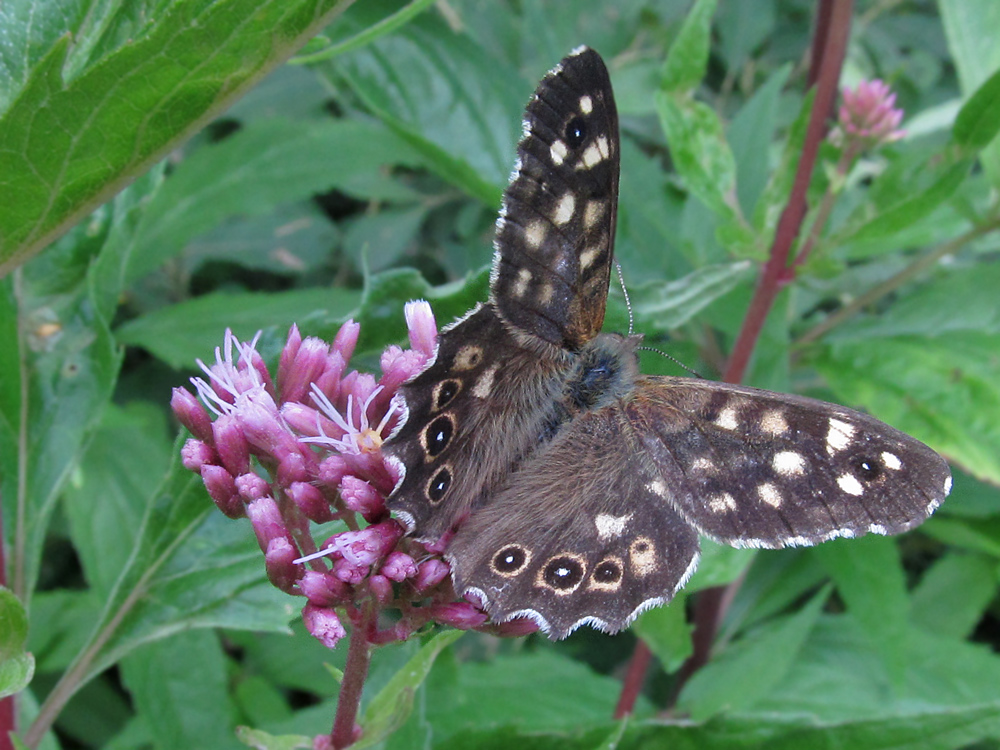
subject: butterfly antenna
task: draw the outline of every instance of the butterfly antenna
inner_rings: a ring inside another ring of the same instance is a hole
[[[638,347],[638,351],[648,351],[656,353],[678,365],[681,368],[695,377],[701,379],[705,377],[695,370],[691,368],[675,357],[663,351],[653,347],[647,346],[642,346]]]
[[[634,323],[633,310],[630,299],[624,279],[622,269],[620,263],[615,259],[615,265],[617,274],[624,297],[629,319],[628,334],[630,337],[634,332]]]

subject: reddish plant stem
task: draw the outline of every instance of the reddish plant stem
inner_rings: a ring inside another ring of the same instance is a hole
[[[813,46],[823,51],[822,56],[813,59],[819,65],[815,96],[801,156],[789,198],[778,224],[768,260],[763,269],[723,377],[726,382],[739,383],[743,378],[767,316],[781,288],[790,281],[794,271],[788,268],[793,243],[800,233],[807,210],[807,193],[821,143],[826,136],[828,114],[833,111],[839,79],[850,31],[853,0],[822,0],[818,11],[816,31]],[[679,693],[685,681],[708,661],[716,633],[741,581],[740,578],[728,586],[705,590],[699,594],[696,610],[692,653],[679,674],[674,695]]]
[[[16,731],[16,711],[15,696],[11,695],[0,700],[0,750],[13,750],[13,742],[10,735]],[[6,554],[4,539],[2,514],[0,514],[0,586],[7,587]]]
[[[337,708],[331,735],[332,746],[337,750],[348,747],[358,739],[355,730],[360,702],[370,663],[371,647],[368,638],[374,619],[375,607],[373,602],[367,602],[363,607],[360,618],[352,618],[353,624],[349,638],[349,645],[346,664],[338,698]]]
[[[817,12],[808,83],[815,83],[816,91],[801,155],[788,201],[778,223],[768,260],[763,268],[723,377],[726,382],[738,383],[742,380],[765,321],[781,288],[791,280],[795,269],[788,266],[793,244],[800,232],[807,210],[807,192],[821,143],[827,132],[827,117],[834,109],[839,79],[850,31],[853,0],[821,0]],[[723,617],[738,588],[738,581],[727,587],[710,588],[699,593],[695,609],[692,654],[679,671],[671,702],[671,707],[689,677],[707,663],[714,638]],[[642,684],[649,659],[646,645],[640,644],[633,653],[615,716],[629,714]]]
[[[613,719],[618,720],[623,719],[632,712],[634,705],[641,690],[652,655],[650,648],[644,641],[639,639],[629,663],[626,675],[623,681],[623,688],[614,712]]]

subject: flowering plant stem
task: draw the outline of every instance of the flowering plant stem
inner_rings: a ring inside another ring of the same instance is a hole
[[[331,735],[333,747],[337,749],[348,747],[357,739],[356,727],[359,706],[370,663],[371,647],[369,640],[369,631],[374,623],[375,609],[372,602],[367,602],[362,609],[361,616],[350,632],[347,658],[337,703],[337,707]]]

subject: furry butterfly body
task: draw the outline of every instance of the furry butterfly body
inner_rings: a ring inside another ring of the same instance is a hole
[[[696,379],[641,376],[636,352],[642,337],[601,333],[612,260],[619,167],[618,123],[609,77],[598,53],[581,47],[544,78],[525,112],[524,135],[498,223],[490,299],[441,333],[436,358],[400,391],[406,414],[383,449],[399,465],[402,477],[387,503],[419,540],[450,538],[447,551],[457,592],[476,594],[495,621],[528,615],[555,639],[585,623],[613,633],[626,626],[641,610],[670,600],[696,568],[700,533],[735,546],[773,547],[814,544],[836,536],[900,533],[922,522],[947,495],[951,482],[947,463],[922,443],[862,413],[811,399]]]

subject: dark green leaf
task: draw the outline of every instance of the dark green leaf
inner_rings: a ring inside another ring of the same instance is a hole
[[[828,587],[817,594],[796,614],[762,627],[736,644],[732,644],[703,668],[687,683],[678,701],[678,707],[689,712],[697,719],[703,719],[723,711],[738,712],[748,709],[777,687],[799,657],[799,651],[817,620],[829,593]]]
[[[938,635],[960,639],[968,637],[980,621],[996,593],[1000,568],[997,559],[978,554],[966,554],[951,552],[935,562],[914,590],[911,597],[911,619],[914,624]]]
[[[956,119],[953,130],[953,137],[958,144],[971,149],[980,149],[988,145],[994,138],[1000,128],[1000,70],[996,70],[993,75],[977,88],[961,108]]]
[[[72,62],[70,27],[59,32],[53,27],[65,21],[57,4],[39,6],[46,21],[44,55],[39,57],[0,121],[0,184],[6,208],[0,215],[0,269],[22,262],[162,157],[179,142],[219,112],[348,5],[344,0],[231,0],[224,2],[198,1],[171,4],[169,12],[152,12],[139,35],[123,34],[118,47],[67,80],[62,71]],[[27,49],[35,14],[24,13],[7,32]]]

